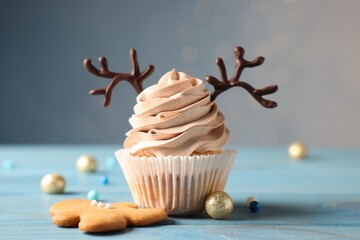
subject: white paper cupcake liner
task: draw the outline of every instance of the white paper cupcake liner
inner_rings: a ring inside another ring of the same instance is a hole
[[[127,149],[122,149],[115,153],[131,191],[134,200],[136,204],[142,207],[159,208],[165,209],[171,215],[195,215],[203,211],[205,198],[209,193],[217,191],[223,191],[232,167],[236,157],[236,151],[232,150],[227,150],[220,154],[206,155],[182,156],[142,157],[134,156],[130,155]]]

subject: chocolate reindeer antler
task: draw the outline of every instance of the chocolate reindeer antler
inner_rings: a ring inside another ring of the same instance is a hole
[[[274,108],[278,105],[276,102],[265,99],[261,96],[268,95],[274,93],[279,89],[277,85],[268,86],[264,88],[260,89],[256,89],[247,83],[239,80],[243,70],[247,68],[255,67],[260,65],[265,61],[264,57],[258,57],[252,61],[248,61],[243,58],[245,52],[243,48],[238,46],[234,49],[235,63],[235,70],[234,74],[230,80],[228,79],[225,66],[222,58],[216,58],[216,64],[218,65],[221,75],[221,81],[216,78],[212,76],[206,76],[206,80],[215,88],[214,92],[211,95],[211,100],[214,101],[217,96],[230,88],[235,87],[242,87],[252,95],[263,107],[270,108]]]
[[[130,51],[130,59],[132,67],[131,73],[118,73],[112,72],[108,70],[108,65],[107,61],[105,57],[100,57],[99,60],[101,66],[100,70],[93,66],[90,59],[84,59],[84,67],[90,72],[95,75],[100,77],[112,79],[112,82],[105,88],[91,90],[88,94],[95,95],[105,95],[104,104],[105,108],[110,104],[112,91],[119,82],[123,80],[127,81],[134,87],[138,94],[143,90],[142,82],[153,73],[154,69],[154,65],[148,65],[146,69],[142,72],[140,72],[137,57],[136,51],[133,47]]]

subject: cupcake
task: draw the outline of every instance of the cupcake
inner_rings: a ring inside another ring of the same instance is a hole
[[[222,147],[229,140],[229,132],[224,123],[224,115],[219,111],[215,102],[210,100],[210,94],[201,80],[192,77],[182,72],[178,72],[174,69],[163,76],[158,83],[147,88],[138,95],[134,110],[135,114],[131,117],[129,121],[133,128],[127,133],[127,137],[124,143],[124,149],[117,151],[116,155],[131,190],[135,203],[143,207],[163,208],[171,215],[192,215],[202,211],[204,199],[211,192],[223,190],[235,158],[236,152],[231,150],[221,151]]]
[[[160,208],[164,209],[171,215],[197,215],[203,211],[206,196],[212,192],[224,190],[227,180],[236,157],[236,151],[223,149],[229,138],[229,132],[225,125],[225,119],[223,115],[218,109],[215,99],[220,93],[234,86],[239,86],[245,89],[260,103],[264,106],[270,108],[276,107],[276,103],[262,98],[262,96],[276,91],[278,86],[272,86],[261,89],[254,89],[248,83],[238,81],[243,68],[259,65],[264,59],[260,57],[251,62],[243,59],[243,49],[237,46],[234,50],[236,61],[236,70],[232,79],[227,79],[225,67],[221,59],[217,59],[217,63],[221,72],[222,79],[219,80],[212,76],[207,76],[206,79],[216,90],[211,94],[205,87],[202,80],[177,71],[173,69],[162,76],[158,83],[143,90],[141,82],[152,73],[154,67],[150,65],[144,71],[140,72],[135,49],[130,50],[130,55],[133,71],[129,74],[109,72],[106,58],[100,57],[101,70],[96,69],[87,58],[84,63],[85,67],[95,75],[113,79],[112,83],[106,88],[93,90],[89,94],[97,95],[101,94],[105,95],[104,105],[108,106],[110,102],[112,89],[122,80],[129,81],[139,93],[133,114],[129,120],[132,129],[127,132],[124,147],[115,153],[130,189],[135,203],[142,207]]]

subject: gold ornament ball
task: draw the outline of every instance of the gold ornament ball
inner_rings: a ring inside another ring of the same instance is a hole
[[[293,142],[289,147],[288,152],[290,157],[294,159],[301,159],[306,157],[307,155],[307,147],[303,144],[299,142]]]
[[[83,155],[78,158],[76,164],[77,170],[81,172],[92,172],[96,171],[97,163],[96,165],[96,160],[91,156],[87,155]]]
[[[44,192],[54,194],[58,194],[63,193],[66,185],[65,179],[60,175],[58,174],[48,174],[44,176],[41,181],[41,187]]]
[[[234,207],[234,206],[233,202],[231,198],[227,193],[220,191],[216,192],[214,192],[208,195],[205,201],[205,209],[208,215],[213,218],[216,219],[224,219],[228,217],[232,214]]]

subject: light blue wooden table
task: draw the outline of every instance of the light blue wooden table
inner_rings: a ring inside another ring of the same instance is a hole
[[[107,202],[132,201],[131,195],[119,166],[109,168],[105,163],[105,159],[111,156],[118,147],[105,145],[79,146],[14,146],[0,145],[0,161],[11,158],[16,165],[12,170],[0,169],[0,239],[87,239],[105,237],[112,239],[262,239],[360,239],[360,150],[311,149],[309,158],[299,162],[289,159],[286,148],[238,148],[238,156],[227,185],[226,190],[234,199],[235,209],[233,215],[227,220],[213,220],[205,215],[198,218],[176,218],[170,217],[167,221],[155,226],[138,228],[130,228],[125,231],[103,234],[89,234],[81,232],[76,228],[60,228],[53,225],[48,210],[50,205],[63,199],[84,198],[89,190],[96,189],[100,192],[100,198]],[[40,181],[45,174],[54,172],[63,175],[67,182],[66,193],[59,195],[51,195],[41,192]],[[75,161],[81,154],[92,154],[98,159],[99,167],[97,172],[92,174],[81,174],[76,171]],[[245,202],[248,196],[256,196],[262,204],[262,211],[255,214],[249,212]],[[99,178],[104,175],[109,176],[110,185],[101,185]]]

